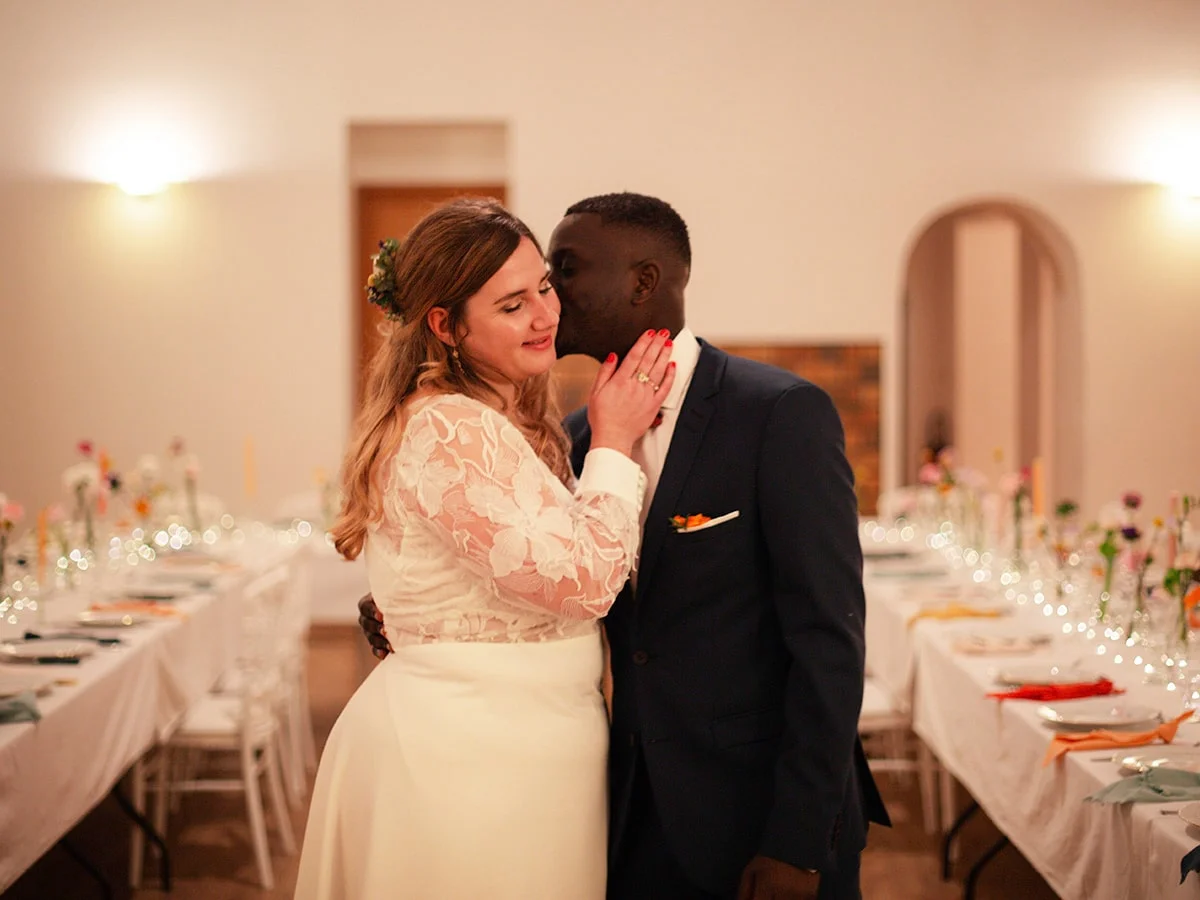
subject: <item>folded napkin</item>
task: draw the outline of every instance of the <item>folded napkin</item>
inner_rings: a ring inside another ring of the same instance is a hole
[[[1200,775],[1164,767],[1155,767],[1137,775],[1122,779],[1099,790],[1085,799],[1089,801],[1114,804],[1146,802],[1163,802],[1200,800]]]
[[[943,605],[931,606],[921,610],[908,619],[909,627],[922,619],[948,620],[966,618],[999,618],[1002,613],[998,610],[951,602]]]
[[[31,691],[26,691],[12,697],[0,700],[0,723],[14,723],[40,720],[41,715],[38,709],[35,694]]]
[[[1108,678],[1101,678],[1093,682],[1070,683],[1051,685],[1027,685],[1008,691],[987,693],[988,697],[1000,700],[1013,699],[1035,700],[1044,702],[1065,700],[1124,693],[1123,689],[1117,689]]]
[[[1181,858],[1181,884],[1184,882],[1188,873],[1193,871],[1200,872],[1200,846],[1198,846]]]
[[[1060,733],[1051,741],[1042,765],[1047,765],[1069,752],[1082,750],[1086,751],[1135,747],[1150,744],[1160,739],[1165,743],[1172,742],[1181,723],[1193,714],[1190,710],[1152,730],[1137,732],[1122,732],[1107,730],[1099,730],[1082,733]]]

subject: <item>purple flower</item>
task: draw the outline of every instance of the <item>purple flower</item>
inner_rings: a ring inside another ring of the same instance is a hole
[[[1122,497],[1122,503],[1125,508],[1132,510],[1136,510],[1140,508],[1143,499],[1141,494],[1135,491],[1128,491]]]
[[[1121,532],[1123,537],[1129,542],[1133,542],[1141,538],[1142,533],[1138,527],[1133,525],[1122,527]]]

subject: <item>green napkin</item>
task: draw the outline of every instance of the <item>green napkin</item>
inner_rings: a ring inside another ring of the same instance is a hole
[[[13,723],[40,720],[41,715],[38,709],[35,694],[31,691],[27,691],[0,701],[0,723]]]
[[[1091,801],[1116,804],[1144,802],[1162,802],[1200,800],[1200,775],[1164,767],[1150,769],[1143,773],[1110,784],[1085,799]]]

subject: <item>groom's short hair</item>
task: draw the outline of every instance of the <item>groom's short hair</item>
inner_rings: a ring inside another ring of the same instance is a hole
[[[687,225],[679,214],[666,202],[654,197],[628,192],[620,192],[590,197],[573,204],[564,215],[591,214],[598,215],[603,223],[636,228],[656,236],[675,252],[683,263],[690,267],[691,261],[691,249]]]

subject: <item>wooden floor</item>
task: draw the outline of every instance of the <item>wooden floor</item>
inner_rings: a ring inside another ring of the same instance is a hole
[[[272,892],[258,887],[241,796],[200,795],[185,796],[180,813],[173,818],[169,837],[176,884],[169,895],[148,886],[133,892],[128,886],[128,823],[113,800],[106,801],[77,826],[68,840],[101,871],[113,886],[115,898],[138,900],[169,897],[178,900],[279,900],[292,897],[298,858],[278,856],[273,860],[278,884]],[[896,825],[890,829],[872,829],[862,865],[863,896],[869,900],[948,900],[962,896],[962,880],[941,881],[937,839],[926,836],[921,828],[915,789],[884,778],[881,785]],[[333,628],[314,631],[310,657],[310,683],[314,720],[319,743],[323,741],[343,705],[373,663],[356,632]],[[2,896],[3,900],[94,900],[104,896],[98,884],[60,847],[56,847]],[[1052,900],[1056,895],[1015,850],[1009,847],[983,872],[976,895],[979,900]],[[960,858],[970,864],[1000,836],[993,825],[979,815],[964,829]],[[293,815],[298,836],[303,834],[305,810]],[[154,883],[152,862],[146,884]],[[962,879],[964,866],[960,864],[955,874]]]

